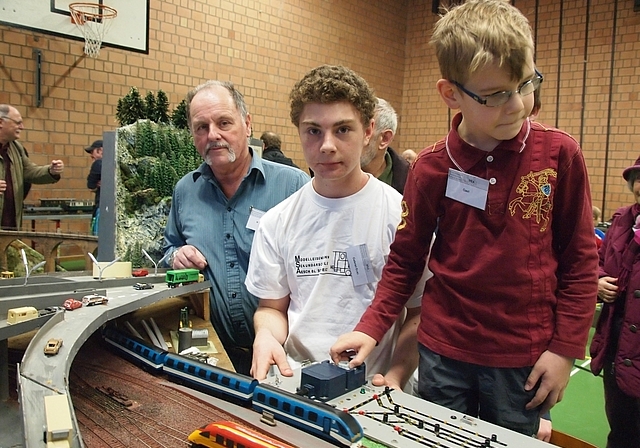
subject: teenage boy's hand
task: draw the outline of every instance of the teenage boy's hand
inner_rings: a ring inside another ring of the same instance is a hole
[[[259,380],[265,379],[272,365],[276,364],[282,376],[289,377],[293,376],[293,372],[287,360],[286,354],[283,347],[276,339],[271,332],[267,330],[257,332],[254,340],[253,349],[252,367],[250,372],[253,377]]]
[[[570,374],[574,363],[574,359],[555,354],[549,351],[545,351],[535,364],[525,384],[525,390],[530,391],[540,382],[538,389],[533,399],[526,405],[526,409],[529,410],[540,406],[540,414],[543,414],[549,410],[557,403],[561,401],[569,380]]]

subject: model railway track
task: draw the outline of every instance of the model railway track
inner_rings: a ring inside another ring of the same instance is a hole
[[[89,421],[89,430],[96,435],[96,426],[104,426],[104,419],[110,421],[110,425],[120,428],[119,434],[124,434],[117,438],[112,432],[110,437],[102,433],[98,434],[99,438],[110,446],[139,446],[153,448],[158,447],[163,448],[188,446],[187,438],[190,432],[164,424],[155,418],[144,413],[127,407],[101,392],[75,374],[72,379],[75,385],[72,389],[78,403],[76,407],[76,416],[80,411]],[[101,418],[89,417],[98,414]]]
[[[87,410],[82,410],[76,407],[75,410],[78,423],[82,428],[82,433],[85,446],[92,448],[100,448],[104,447],[113,448],[128,448],[128,446],[123,443],[102,426],[95,418],[91,417],[91,413],[85,413]]]
[[[187,436],[196,428],[215,421],[226,420],[253,427],[254,426],[212,404],[163,384],[164,380],[145,371],[92,342],[88,342],[78,354],[72,366],[69,381],[69,388],[76,414],[79,430],[87,448],[120,447],[169,447],[176,448],[188,446]]]
[[[130,386],[136,386],[144,390],[147,395],[160,398],[164,401],[170,401],[179,406],[187,406],[192,410],[205,418],[210,418],[212,422],[217,419],[230,420],[235,421],[234,417],[219,409],[188,396],[174,389],[159,385],[155,388],[150,388],[150,381],[157,382],[157,378],[151,376],[148,379],[146,373],[142,376],[139,371],[137,376],[131,375],[93,364],[82,363],[77,369],[75,365],[73,371],[86,378],[86,373],[90,371],[104,377],[108,377],[116,379],[118,383],[126,384]],[[126,394],[126,391],[119,391],[122,392]]]

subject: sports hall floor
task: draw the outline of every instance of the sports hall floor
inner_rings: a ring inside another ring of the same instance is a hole
[[[579,438],[600,448],[606,448],[606,439],[609,429],[604,410],[604,399],[602,378],[594,376],[590,370],[590,358],[580,361],[576,361],[569,384],[565,393],[563,400],[554,407],[551,412],[553,428]],[[591,328],[590,340],[593,333],[595,328]]]

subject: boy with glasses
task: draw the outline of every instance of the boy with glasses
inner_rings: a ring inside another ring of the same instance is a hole
[[[404,193],[403,216],[373,302],[352,333],[344,334],[331,349],[332,359],[339,361],[347,349],[357,352],[350,365],[358,365],[383,336],[417,283],[427,259],[434,276],[428,280],[423,294],[419,331],[419,392],[422,398],[528,435],[537,433],[540,415],[562,399],[575,358],[583,358],[597,293],[597,254],[592,234],[590,189],[586,168],[579,145],[569,134],[530,121],[535,91],[543,80],[534,63],[534,46],[528,21],[515,7],[501,0],[473,0],[451,9],[436,25],[432,39],[443,77],[437,83],[437,89],[448,107],[459,110],[445,139],[422,151],[410,169]],[[430,251],[432,232],[437,235]]]

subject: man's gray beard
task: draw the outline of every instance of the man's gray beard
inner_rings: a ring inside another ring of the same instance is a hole
[[[229,163],[234,163],[237,157],[235,151],[231,148],[226,148],[228,152],[228,159]],[[208,150],[205,159],[206,164],[211,166],[212,164],[212,160],[210,156],[210,152]]]
[[[373,145],[369,144],[364,148],[362,155],[361,156],[360,164],[362,168],[368,165],[375,158],[376,154],[376,147],[371,150]]]

